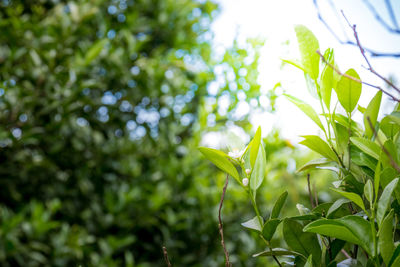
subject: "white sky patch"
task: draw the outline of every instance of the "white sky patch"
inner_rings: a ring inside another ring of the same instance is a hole
[[[312,0],[220,0],[222,11],[220,15],[213,24],[214,40],[216,47],[229,47],[232,43],[234,38],[238,36],[239,42],[243,42],[250,37],[261,37],[266,39],[265,45],[262,50],[259,65],[259,76],[258,80],[263,94],[274,86],[277,82],[281,82],[283,88],[286,92],[303,100],[312,105],[320,113],[319,102],[310,95],[307,91],[303,73],[292,66],[286,66],[281,70],[281,58],[298,59],[299,55],[294,30],[295,24],[302,24],[309,28],[316,36],[319,41],[321,52],[330,47],[335,49],[335,57],[342,72],[352,67],[358,72],[363,80],[384,87],[384,83],[364,68],[366,64],[357,48],[340,44],[335,39],[318,19]],[[363,5],[362,0],[335,0],[335,4],[338,9],[342,9],[351,23],[357,24],[357,28],[362,44],[377,51],[390,52],[398,51],[400,46],[400,36],[391,35],[377,22],[367,8]],[[255,112],[250,119],[254,129],[261,125],[264,136],[275,127],[279,128],[283,137],[298,142],[300,135],[309,134],[316,134],[320,132],[315,124],[295,106],[282,97],[277,100],[276,106],[277,112],[273,114],[262,112]],[[392,76],[400,78],[400,61],[392,58],[373,58],[369,60],[378,72],[387,77]],[[341,15],[331,11],[326,1],[320,0],[320,7],[324,16],[333,29],[340,35],[343,31],[337,18],[341,19],[345,30],[349,38],[353,38],[351,30],[343,21]],[[361,106],[366,107],[369,101],[376,93],[375,89],[363,86],[363,91],[360,101]],[[383,1],[372,1],[384,18],[388,17]],[[384,98],[382,105],[385,113],[390,112],[391,102]],[[260,102],[262,106],[268,105],[268,99],[264,96],[260,96]],[[400,1],[392,1],[394,10],[400,10]],[[282,45],[288,41],[290,45]],[[240,103],[246,110],[246,106]]]

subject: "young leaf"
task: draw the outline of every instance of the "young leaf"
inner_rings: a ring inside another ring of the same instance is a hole
[[[390,203],[391,196],[393,192],[397,185],[399,179],[397,178],[396,178],[387,185],[383,191],[381,196],[378,202],[378,205],[376,217],[378,222],[378,225],[381,225],[383,219]]]
[[[288,193],[286,190],[285,192],[281,194],[275,203],[275,204],[272,210],[270,217],[270,219],[278,218],[282,208],[285,203],[286,199],[287,199]]]
[[[312,150],[331,160],[336,161],[337,161],[337,158],[335,154],[328,144],[318,136],[312,135],[308,135],[304,136],[301,136],[306,139],[300,142],[300,144],[302,144],[306,146]]]
[[[306,103],[301,100],[290,95],[284,94],[287,98],[290,101],[294,104],[301,110],[311,119],[325,132],[324,126],[323,126],[319,117],[318,116],[318,115],[310,105]]]
[[[378,235],[379,239],[378,240],[378,248],[386,265],[388,267],[391,256],[392,256],[395,249],[394,245],[393,232],[393,218],[394,212],[392,209],[389,214],[385,217],[380,228]]]
[[[363,201],[361,197],[355,193],[349,192],[347,192],[333,188],[330,189],[338,193],[347,198],[353,202],[361,208],[366,212],[366,210]]]
[[[301,224],[293,220],[289,219],[285,219],[283,225],[283,234],[285,241],[290,248],[306,257],[313,254],[313,262],[315,266],[319,266],[321,261],[321,249],[316,235],[315,234],[303,232],[303,228]]]
[[[370,123],[371,122],[372,126],[375,128],[375,126],[377,119],[380,107],[382,96],[382,91],[378,91],[377,93],[368,105],[366,111],[365,110],[364,115],[363,122],[364,120],[365,133],[367,137],[367,138],[371,138],[375,130],[371,128]],[[370,121],[370,122],[368,121],[368,117]]]
[[[252,168],[254,168],[254,165],[256,161],[260,145],[261,141],[261,129],[259,126],[254,137],[252,141],[252,144],[250,150],[250,163]]]
[[[370,203],[371,207],[372,206],[373,198],[375,197],[373,197],[374,195],[372,181],[369,179],[366,183],[364,187],[364,194],[366,198]]]
[[[214,149],[203,147],[198,147],[199,151],[209,160],[219,168],[233,177],[241,184],[240,180],[239,175],[234,165],[228,160],[226,155],[222,152]]]
[[[321,219],[313,222],[305,226],[304,231],[306,232],[310,232],[337,238],[352,243],[359,245],[370,254],[373,254],[373,237],[370,226],[369,222],[365,220],[361,217],[353,215],[349,215],[339,219]]]
[[[319,75],[319,66],[320,58],[316,51],[319,50],[319,45],[318,41],[312,32],[303,25],[297,25],[295,28],[297,38],[301,57],[301,62],[303,67],[312,79],[316,80]]]
[[[277,228],[281,221],[280,219],[269,219],[264,225],[262,232],[263,237],[267,240],[270,241],[272,238]]]
[[[357,104],[361,94],[361,90],[362,86],[361,83],[355,81],[349,78],[342,76],[336,86],[336,91],[338,99],[340,103],[345,110],[350,113],[353,111]],[[360,80],[360,77],[354,69],[349,69],[345,74]]]
[[[303,255],[294,251],[290,251],[282,248],[275,248],[271,250],[273,251],[267,250],[253,255],[253,257],[268,256],[299,256],[304,257]]]
[[[257,156],[253,171],[252,171],[250,179],[250,188],[253,190],[257,190],[258,188],[262,183],[265,175],[266,163],[266,158],[265,151],[262,145],[259,146],[259,151]]]
[[[350,137],[351,142],[361,150],[365,153],[369,155],[378,160],[380,155],[381,149],[378,144],[377,144],[374,142],[364,138],[358,137]]]
[[[263,231],[262,230],[262,225],[260,225],[260,219],[262,223],[264,218],[256,216],[254,218],[247,221],[241,224],[244,227],[248,229],[253,230],[259,232]]]

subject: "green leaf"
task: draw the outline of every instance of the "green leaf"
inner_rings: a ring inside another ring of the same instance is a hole
[[[398,245],[393,253],[393,254],[388,265],[388,267],[394,266],[397,267],[400,262],[400,245]]]
[[[295,30],[299,46],[300,53],[302,66],[312,79],[316,80],[319,75],[319,68],[320,56],[315,52],[319,49],[319,45],[318,41],[312,32],[303,25],[296,25]]]
[[[307,72],[306,71],[303,67],[302,65],[301,67],[301,63],[294,60],[285,59],[281,59],[282,61],[291,65],[303,71],[303,72]]]
[[[385,116],[380,122],[379,128],[380,128],[387,138],[391,138],[400,130],[400,126],[391,119],[391,117],[387,116]]]
[[[323,126],[319,117],[318,116],[318,115],[310,105],[297,98],[287,94],[284,94],[287,98],[290,101],[294,104],[301,110],[311,119],[325,132],[324,126]]]
[[[357,104],[361,94],[361,90],[362,86],[361,83],[355,81],[349,78],[342,76],[336,86],[336,91],[338,99],[340,103],[345,110],[350,113],[353,111]],[[354,69],[349,69],[345,74],[360,80],[360,77]]]
[[[260,225],[260,219],[263,224],[263,218],[260,216],[255,216],[254,218],[247,221],[241,224],[244,227],[248,229],[253,230],[257,232],[262,232],[262,225]]]
[[[377,144],[374,142],[364,138],[360,137],[350,137],[351,142],[360,149],[360,150],[378,160],[379,160],[381,149],[378,144]]]
[[[384,189],[378,202],[378,205],[376,217],[377,219],[378,225],[381,225],[382,221],[389,206],[391,197],[393,192],[397,185],[399,179],[397,178],[396,178],[387,185]]]
[[[303,232],[303,228],[301,224],[293,220],[289,219],[285,219],[283,223],[283,234],[285,241],[290,248],[294,251],[299,253],[306,257],[313,254],[313,262],[315,266],[319,266],[321,261],[321,249],[316,235],[315,234]]]
[[[304,267],[313,267],[312,260],[312,255],[310,255],[307,260],[306,265],[305,263]]]
[[[390,120],[398,125],[400,125],[400,112],[392,112],[391,114],[387,116]]]
[[[251,167],[254,168],[254,165],[256,161],[260,145],[261,141],[261,129],[259,126],[258,128],[253,139],[251,143],[250,154],[250,159]]]
[[[326,214],[329,209],[333,203],[329,202],[324,203],[320,204],[311,211],[314,213],[318,213],[322,215],[322,214]]]
[[[317,168],[319,166],[323,166],[334,162],[325,158],[321,158],[319,159],[315,159],[308,162],[298,169],[297,172],[299,172],[314,168]]]
[[[282,208],[285,203],[286,199],[287,199],[288,193],[289,192],[285,191],[279,197],[275,203],[275,204],[272,210],[270,217],[270,219],[278,218]]]
[[[378,235],[378,245],[379,251],[386,265],[387,266],[388,266],[392,255],[395,249],[394,245],[393,232],[393,218],[394,212],[392,209],[389,214],[385,217],[380,228]]]
[[[331,160],[336,161],[338,160],[335,154],[328,144],[318,136],[312,135],[307,135],[305,136],[301,136],[306,139],[300,142],[300,144],[302,144],[306,146],[312,150]]]
[[[254,168],[252,171],[250,179],[250,188],[253,190],[257,190],[262,183],[265,175],[266,163],[266,158],[265,151],[262,145],[259,146],[259,151],[257,157]]]
[[[364,111],[364,115],[363,122],[364,120],[365,133],[367,137],[367,138],[371,138],[374,132],[375,127],[380,107],[382,96],[382,91],[378,91],[367,107],[365,113]],[[373,127],[372,129],[368,120],[368,119],[368,117]]]
[[[305,225],[304,231],[307,232],[317,233],[323,235],[337,238],[355,244],[359,245],[370,254],[373,254],[373,237],[370,226],[369,222],[358,216],[351,215],[338,219],[322,219],[312,222],[306,226]]]
[[[347,198],[353,202],[361,208],[366,212],[366,210],[362,199],[358,194],[350,192],[346,192],[338,189],[332,188],[330,189],[338,193]]]
[[[304,214],[303,212],[304,215],[293,216],[289,218],[291,219],[299,221],[306,221],[315,220],[321,218],[321,215],[319,214],[312,213]]]
[[[372,205],[372,204],[374,197],[373,197],[374,195],[372,181],[369,179],[366,183],[364,187],[364,194],[366,198],[370,203],[371,207]]]
[[[350,200],[342,198],[341,198],[337,200],[332,204],[327,213],[327,218],[331,218],[332,216],[342,205],[350,202]]]
[[[270,241],[272,238],[277,228],[281,221],[280,219],[269,219],[264,225],[262,232],[263,237],[267,240]]]
[[[331,261],[333,261],[339,253],[342,250],[346,243],[345,241],[338,239],[336,239],[332,241],[330,245],[330,254],[328,250],[326,254],[326,264],[328,267],[329,258],[331,255]],[[336,265],[332,265],[334,266],[336,267]]]
[[[321,87],[321,95],[322,99],[329,110],[330,109],[331,95],[332,89],[334,86],[333,70],[331,67],[327,66],[323,71],[321,75],[322,82]]]
[[[339,123],[333,122],[335,133],[336,139],[336,143],[337,149],[339,154],[344,154],[345,152],[348,156],[348,149],[349,137],[349,133],[348,128],[347,128]]]
[[[282,248],[275,248],[271,251],[269,250],[258,253],[253,255],[253,257],[274,256],[299,256],[304,257],[303,255],[294,251],[290,251]]]
[[[209,160],[219,168],[223,171],[227,173],[237,180],[241,184],[240,180],[239,175],[234,165],[227,159],[227,155],[222,152],[218,150],[204,147],[198,147],[199,151]]]

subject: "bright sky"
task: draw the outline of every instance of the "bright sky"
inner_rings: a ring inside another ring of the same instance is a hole
[[[219,0],[222,8],[222,12],[213,25],[214,41],[218,44],[229,47],[236,35],[242,40],[248,37],[263,37],[267,40],[262,51],[259,69],[260,74],[259,81],[262,87],[262,93],[271,88],[278,82],[282,82],[285,91],[311,104],[315,107],[319,106],[318,102],[310,96],[306,88],[303,74],[294,67],[286,66],[282,71],[280,67],[281,63],[280,58],[298,59],[298,52],[295,34],[293,29],[295,24],[302,24],[311,29],[319,40],[321,51],[331,46],[335,51],[335,57],[341,70],[355,68],[363,80],[382,86],[382,82],[363,68],[366,64],[357,48],[339,44],[318,19],[316,10],[311,0]],[[361,41],[365,46],[379,51],[392,52],[400,52],[400,35],[389,34],[374,18],[361,0],[334,0],[337,9],[342,9],[351,23],[356,24]],[[254,128],[261,125],[264,135],[274,127],[280,128],[283,136],[296,142],[300,140],[299,135],[314,134],[319,131],[310,119],[285,99],[281,97],[277,103],[277,113],[273,115],[268,113],[262,114],[253,114],[251,120]],[[387,77],[392,74],[400,82],[400,60],[387,58],[371,59],[371,62],[377,71]],[[347,31],[349,38],[353,37],[351,31],[340,16],[331,11],[328,0],[319,0],[321,9],[333,29],[339,34],[343,32],[338,19],[344,24],[343,28]],[[376,92],[375,89],[364,86],[360,104],[365,107]],[[383,0],[371,0],[385,19],[390,22]],[[390,103],[384,99],[383,104],[389,113]],[[400,0],[395,3],[394,10],[400,11]],[[290,41],[289,48],[281,45],[288,40]]]

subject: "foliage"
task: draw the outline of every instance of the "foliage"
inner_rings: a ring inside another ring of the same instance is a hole
[[[217,203],[219,193],[209,188],[216,185],[206,179],[214,172],[196,155],[187,156],[188,152],[198,146],[204,128],[222,125],[230,113],[219,117],[211,123],[207,120],[208,110],[217,108],[203,100],[208,93],[209,84],[218,79],[213,69],[220,65],[236,73],[213,98],[217,103],[220,96],[227,95],[234,105],[238,102],[237,94],[231,92],[229,86],[245,92],[251,84],[238,82],[239,78],[255,77],[258,54],[255,49],[243,48],[236,44],[219,59],[212,58],[209,27],[217,12],[217,5],[210,1],[123,1],[21,1],[13,0],[0,2],[0,142],[0,266],[151,266],[164,265],[161,245],[166,245],[175,265],[216,265],[219,259],[218,241],[213,234],[216,223],[215,210],[209,208]],[[258,94],[256,82],[252,82],[246,97],[253,98]],[[248,127],[246,117],[236,118],[244,127]],[[240,246],[246,241],[238,240],[231,247]],[[248,64],[232,64],[233,61],[243,62],[246,57]]]
[[[299,170],[306,172],[315,169],[327,168],[335,174],[337,179],[332,189],[340,198],[334,202],[322,203],[314,207],[311,188],[309,191],[312,211],[301,204],[297,205],[300,215],[282,217],[278,215],[284,204],[287,192],[278,198],[269,218],[262,216],[266,210],[260,210],[256,197],[259,186],[265,178],[266,159],[263,153],[253,152],[268,150],[268,146],[264,147],[259,141],[259,130],[242,152],[227,155],[215,150],[212,154],[203,154],[214,163],[217,155],[230,163],[229,169],[239,168],[241,180],[235,177],[253,205],[255,217],[241,225],[257,233],[258,238],[264,241],[267,250],[253,255],[257,257],[273,257],[278,265],[286,264],[300,266],[394,266],[400,262],[398,239],[397,219],[400,214],[398,177],[400,171],[398,153],[400,147],[399,136],[398,107],[378,121],[382,92],[379,90],[366,109],[360,107],[356,109],[362,90],[359,76],[354,69],[350,69],[342,76],[335,75],[331,66],[336,66],[333,51],[329,48],[325,53],[325,62],[330,63],[323,65],[316,52],[319,48],[318,42],[313,33],[303,26],[297,26],[296,30],[301,56],[301,63],[286,60],[304,72],[310,88],[320,102],[322,114],[318,114],[311,106],[301,100],[288,95],[287,98],[292,102],[320,127],[324,135],[324,139],[314,135],[306,135],[301,143],[322,156],[323,158],[309,162]],[[283,237],[288,249],[275,247],[270,241],[279,224],[282,224]],[[362,123],[353,120],[354,112],[361,112],[364,117]],[[254,154],[261,163],[254,166]],[[338,103],[331,103],[336,93]],[[339,102],[344,111],[340,114]],[[284,256],[287,262],[281,262]],[[348,260],[345,255],[350,255]]]

